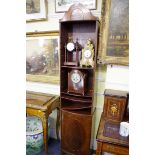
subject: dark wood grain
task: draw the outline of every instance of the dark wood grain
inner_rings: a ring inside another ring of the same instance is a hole
[[[128,98],[128,92],[124,91],[111,90],[107,89],[105,91],[104,107],[103,114],[105,119],[111,119],[111,120],[119,122],[123,120],[125,112],[127,106]]]
[[[59,20],[61,21],[60,22],[72,21],[76,20],[74,21],[83,20],[97,20],[98,18],[92,15],[92,14],[89,9],[88,9],[83,5],[79,3],[72,5],[66,13],[65,13],[63,18]]]
[[[62,124],[61,130],[63,134],[62,133],[61,140],[62,150],[75,154],[82,155],[88,155],[89,153],[90,142],[91,134],[91,130],[89,130],[91,127],[92,117],[93,116],[80,113],[76,113],[69,111],[62,110],[61,112]]]
[[[96,67],[96,61],[98,41],[98,35],[99,23],[98,18],[92,15],[92,13],[81,4],[75,4],[70,7],[68,11],[64,15],[64,16],[60,21],[60,77],[61,81],[60,83],[61,105],[61,155],[65,154],[63,153],[78,155],[88,155],[90,150],[91,128],[92,120],[92,116],[94,111],[93,107],[94,91],[95,71]],[[74,64],[73,59],[73,53],[67,55],[70,63],[66,63],[66,44],[70,41],[70,37],[75,44],[77,39],[79,44],[83,49],[88,39],[91,39],[94,47],[94,67],[80,67],[79,62],[81,58],[81,51],[80,47],[78,53],[78,63]],[[79,83],[75,85],[71,80],[71,73],[75,71],[79,72],[82,79]]]
[[[105,130],[108,131],[104,128],[108,127],[105,125],[107,122],[107,121],[104,117],[103,112],[102,114],[98,130],[97,135],[97,146],[96,155],[102,155],[102,152],[107,152],[116,154],[121,155],[129,155],[129,137],[123,137],[119,135],[119,129],[118,131],[119,126],[118,121],[117,123],[115,122],[110,122],[110,123],[115,125],[118,124],[117,126],[115,126],[113,130],[116,129],[114,133],[112,133],[108,136],[107,132],[105,135]],[[113,132],[111,131],[110,131],[108,132]]]

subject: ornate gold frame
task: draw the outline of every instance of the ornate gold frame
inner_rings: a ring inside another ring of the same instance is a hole
[[[60,80],[59,76],[52,76],[40,75],[36,75],[26,74],[26,81],[39,82],[47,83],[58,84],[60,83]],[[59,31],[48,31],[44,32],[30,32],[26,33],[26,37],[33,37],[48,36],[59,36]],[[59,63],[60,61],[60,54],[59,56]],[[60,68],[59,70],[59,75],[60,73]]]
[[[97,63],[100,64],[110,64],[123,65],[128,66],[129,64],[129,57],[118,57],[108,56],[106,55],[107,45],[108,38],[109,22],[110,8],[111,4],[111,0],[102,0],[101,18],[100,30],[99,39],[99,43],[98,58]]]

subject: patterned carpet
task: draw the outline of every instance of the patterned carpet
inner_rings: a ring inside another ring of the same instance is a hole
[[[51,139],[50,137],[48,144],[48,155],[60,155],[60,142],[54,139]],[[38,153],[38,151],[33,150],[30,152],[26,152],[26,155],[44,155],[44,150],[42,147],[41,149]]]
[[[57,139],[52,139],[50,138],[48,142],[48,155],[60,155],[60,141],[55,140]],[[44,150],[42,147],[41,149],[38,153],[38,150],[37,152],[34,150],[33,150],[30,152],[26,152],[26,155],[44,155]],[[94,155],[95,155],[95,153],[91,154]]]

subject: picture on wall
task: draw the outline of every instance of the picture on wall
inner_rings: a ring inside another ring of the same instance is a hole
[[[102,7],[101,27],[101,33],[100,43],[99,58],[101,63],[108,64],[113,64],[128,65],[129,61],[129,0],[103,0]]]
[[[26,0],[26,21],[31,21],[44,20],[48,17],[46,17],[47,15],[47,9],[46,4],[47,6],[47,1],[45,0]]]
[[[26,45],[26,68],[27,80],[30,81],[40,82],[55,83],[59,83],[59,39],[58,32],[50,32],[46,33],[41,33],[27,34]]]
[[[55,8],[56,12],[64,12],[68,10],[70,6],[74,4],[75,3],[81,3],[82,4],[89,9],[96,9],[96,0],[84,0],[86,1],[82,0],[55,0]]]
[[[128,57],[129,51],[128,53],[129,47],[129,1],[127,0],[111,0],[110,16],[109,23],[109,29],[108,40],[107,51],[106,55],[109,56],[124,57]]]

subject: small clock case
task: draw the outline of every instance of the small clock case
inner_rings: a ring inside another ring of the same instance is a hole
[[[64,65],[69,66],[78,66],[79,64],[80,58],[79,54],[80,56],[80,52],[82,48],[80,44],[79,45],[78,40],[77,38],[75,43],[72,41],[68,41],[70,42],[66,43],[65,48],[65,60]]]
[[[85,95],[86,89],[86,73],[83,72],[79,70],[75,69],[74,69],[69,72],[68,73],[68,93],[73,93],[78,94]],[[80,80],[79,78],[80,76]]]
[[[92,39],[88,39],[83,49],[82,50],[82,58],[80,62],[80,66],[82,67],[83,66],[94,67],[94,59],[93,61],[94,57],[94,46],[91,40]]]

